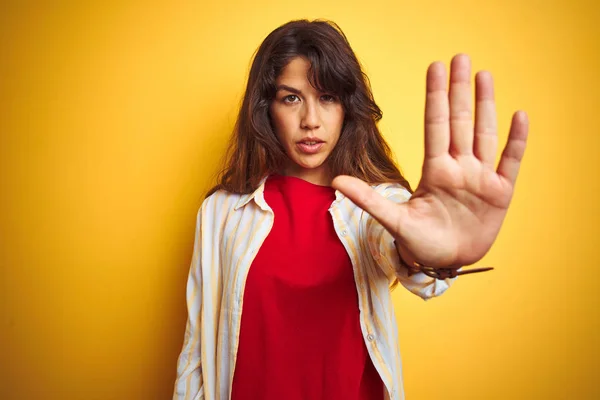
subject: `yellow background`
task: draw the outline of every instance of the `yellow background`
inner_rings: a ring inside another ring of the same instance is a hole
[[[422,131],[425,68],[433,60],[449,61],[454,52],[471,54],[475,68],[494,72],[502,142],[506,137],[510,115],[516,108],[529,111],[532,132],[513,204],[497,242],[481,264],[496,266],[493,272],[461,278],[444,297],[425,302],[399,288],[394,292],[405,372],[406,395],[411,399],[600,399],[598,286],[600,134],[598,120],[600,88],[600,9],[595,1],[383,1],[355,2],[340,0],[291,2],[258,0],[252,1],[135,3],[131,2],[2,2],[0,9],[0,229],[0,398],[6,400],[53,399],[169,399],[185,323],[184,288],[192,250],[195,214],[212,180],[236,115],[252,53],[270,31],[290,19],[325,17],[341,25],[371,79],[376,99],[384,112],[382,127],[411,183],[417,184],[423,152]]]

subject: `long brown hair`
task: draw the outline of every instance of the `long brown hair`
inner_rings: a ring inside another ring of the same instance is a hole
[[[225,159],[224,167],[219,174],[216,185],[208,192],[207,197],[216,191],[222,189],[232,193],[245,194],[255,191],[264,177],[282,170],[288,159],[283,147],[274,133],[269,114],[269,107],[276,94],[276,79],[286,65],[295,57],[302,56],[310,62],[308,81],[318,90],[338,96],[345,110],[345,117],[339,141],[326,161],[333,177],[342,174],[357,177],[371,184],[390,182],[398,183],[411,190],[408,183],[393,160],[391,149],[382,136],[376,124],[382,117],[382,112],[374,101],[369,81],[342,30],[334,22],[321,20],[296,20],[284,24],[269,34],[257,50],[251,66],[245,94]]]

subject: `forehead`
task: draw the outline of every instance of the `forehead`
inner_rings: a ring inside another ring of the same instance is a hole
[[[309,61],[302,57],[295,57],[285,66],[276,80],[277,84],[289,83],[287,84],[306,85],[310,85],[308,77],[308,73],[311,65]]]

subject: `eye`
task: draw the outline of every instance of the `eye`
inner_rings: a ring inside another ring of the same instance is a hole
[[[321,96],[321,100],[328,103],[332,103],[336,101],[337,101],[337,97],[330,95],[326,94]]]
[[[300,100],[298,96],[291,94],[293,95],[288,95],[283,98],[283,102],[289,104],[298,102]]]

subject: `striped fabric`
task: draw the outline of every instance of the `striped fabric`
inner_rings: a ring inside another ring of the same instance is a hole
[[[187,299],[188,317],[182,350],[178,360],[173,400],[229,400],[237,352],[243,303],[243,292],[250,265],[273,225],[275,215],[264,199],[265,178],[255,193],[239,195],[219,190],[204,201],[197,215],[194,249],[187,286]],[[361,327],[369,354],[387,390],[382,399],[404,400],[401,359],[399,351],[397,327],[389,287],[396,277],[404,287],[424,299],[441,295],[454,280],[436,280],[421,273],[408,276],[406,270],[399,265],[399,260],[392,237],[380,224],[337,190],[336,199],[329,209],[338,236],[349,255],[353,266],[359,301]],[[397,184],[383,184],[372,187],[380,194],[397,203],[408,201],[410,193]]]

